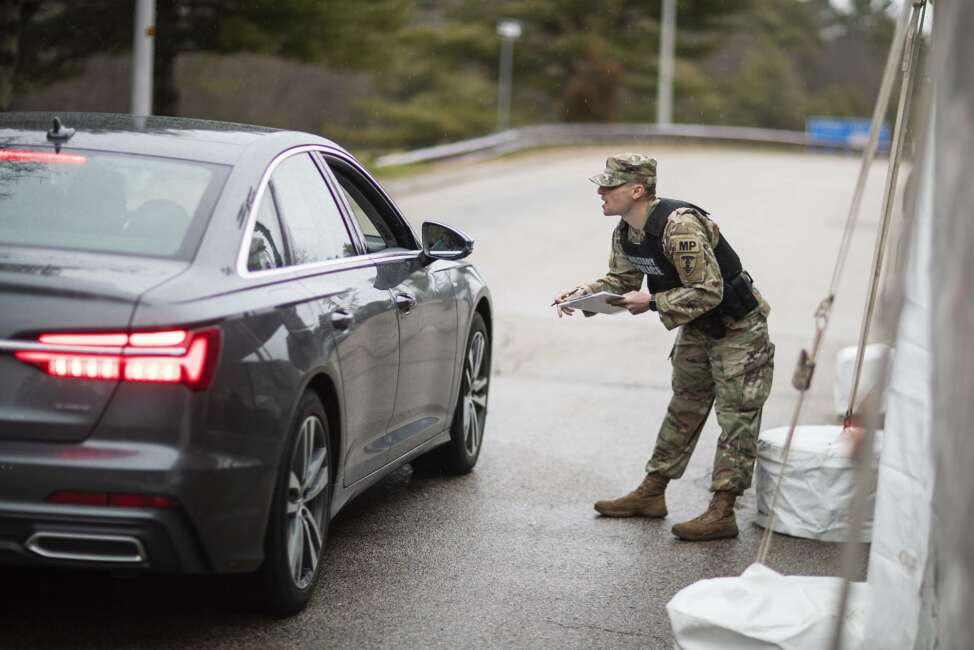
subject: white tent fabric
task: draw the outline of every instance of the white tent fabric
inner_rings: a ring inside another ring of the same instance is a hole
[[[755,477],[757,508],[755,522],[762,527],[768,527],[770,509],[779,476],[783,474],[773,528],[777,532],[799,537],[831,542],[846,541],[850,531],[849,508],[855,489],[855,462],[851,459],[852,440],[843,434],[841,426],[833,425],[816,426],[804,425],[796,427],[787,465],[783,463],[785,441],[790,427],[781,427],[762,432],[759,438]],[[867,521],[859,541],[870,541],[871,521]],[[883,433],[877,431],[876,450],[881,448]],[[868,504],[871,511],[875,488],[873,484]]]
[[[885,423],[885,435],[880,463],[872,543],[867,578],[874,596],[867,624],[867,634],[876,648],[914,648],[920,617],[929,616],[930,601],[921,597],[928,554],[933,493],[935,479],[931,437],[931,352],[930,315],[931,311],[932,171],[929,165],[923,171],[913,241],[907,262],[903,308],[900,318],[889,390],[889,403]]]
[[[890,347],[880,343],[874,343],[866,346],[854,412],[859,412],[866,398],[874,391],[878,390],[884,382],[882,375],[885,356],[893,354]],[[833,409],[836,416],[841,417],[847,413],[858,348],[857,346],[849,346],[840,349],[836,356],[835,370],[833,386]],[[880,413],[885,413],[888,394],[888,387],[884,391],[879,405]]]
[[[932,603],[934,616],[921,614],[916,646],[922,648],[970,648],[974,637],[974,517],[970,516],[974,500],[974,398],[974,347],[970,338],[974,328],[974,272],[974,183],[970,182],[974,161],[974,79],[972,72],[974,50],[974,3],[969,0],[937,0],[934,4],[934,41],[929,60],[930,77],[934,80],[934,152],[933,192],[931,262],[930,338],[933,348],[932,359],[931,422],[936,483],[934,487],[930,544],[926,572],[929,597],[920,599],[922,604]]]
[[[818,650],[829,647],[835,626],[841,583],[841,578],[828,577],[784,576],[760,564],[752,564],[741,576],[710,579],[696,582],[677,593],[667,605],[676,648],[680,650]],[[865,644],[863,627],[869,587],[864,582],[851,585],[849,604],[845,614],[844,650],[879,647]]]

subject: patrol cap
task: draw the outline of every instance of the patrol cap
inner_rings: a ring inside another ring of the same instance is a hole
[[[657,161],[643,154],[631,153],[622,153],[607,158],[606,167],[603,173],[590,177],[591,182],[604,187],[615,187],[630,182],[636,182],[648,185],[656,184],[657,170]]]

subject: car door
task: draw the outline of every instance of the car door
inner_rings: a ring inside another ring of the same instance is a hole
[[[362,233],[368,251],[378,270],[379,288],[390,290],[396,303],[399,326],[399,373],[394,410],[388,429],[391,458],[399,457],[449,426],[453,411],[452,390],[455,379],[458,323],[454,284],[456,263],[424,259],[413,234],[394,206],[367,176],[351,161],[336,155],[324,156],[339,185],[350,212]]]
[[[375,471],[386,462],[389,446],[386,434],[395,403],[399,357],[397,315],[391,292],[378,281],[378,270],[353,240],[352,232],[319,168],[308,150],[299,150],[277,161],[270,178],[268,190],[274,198],[282,219],[292,257],[305,271],[301,279],[317,308],[320,328],[335,331],[329,343],[336,346],[342,379],[344,439],[346,450],[343,481],[347,485]]]

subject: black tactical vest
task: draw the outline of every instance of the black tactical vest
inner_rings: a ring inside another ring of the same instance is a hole
[[[645,274],[649,291],[654,294],[683,286],[676,268],[664,255],[662,241],[663,232],[669,216],[675,210],[681,208],[691,208],[706,216],[708,212],[690,203],[671,199],[662,199],[647,219],[644,229],[644,240],[637,245],[629,241],[629,226],[623,219],[620,224],[622,250],[634,267]],[[711,312],[716,311],[721,315],[729,315],[736,319],[741,317],[742,305],[737,304],[741,298],[735,290],[728,285],[735,279],[742,275],[742,267],[739,257],[722,234],[713,250],[725,284],[722,302]],[[752,294],[748,302],[756,306],[756,302]],[[749,285],[745,293],[751,294]]]

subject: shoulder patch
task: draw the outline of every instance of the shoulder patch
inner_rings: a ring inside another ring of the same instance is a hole
[[[673,260],[681,278],[686,283],[700,282],[703,278],[703,270],[701,242],[699,237],[691,235],[677,235],[670,238],[670,244]]]

